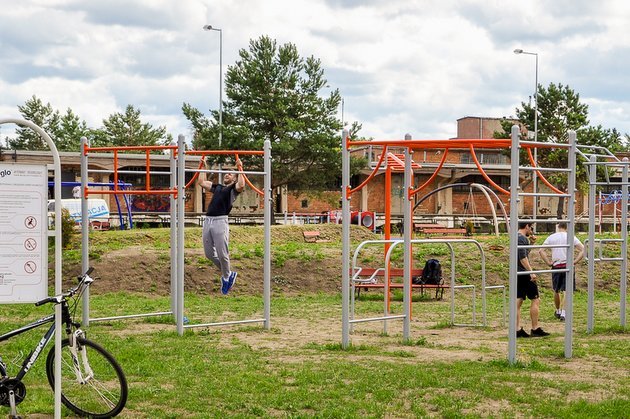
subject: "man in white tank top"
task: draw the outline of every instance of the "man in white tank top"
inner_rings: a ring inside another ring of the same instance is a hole
[[[552,287],[554,291],[555,317],[561,321],[565,320],[564,298],[566,289],[566,272],[554,272],[552,275]],[[551,259],[549,259],[545,248],[539,249],[539,253],[544,262],[553,269],[565,269],[567,261],[567,248],[556,247],[558,248],[551,248]],[[568,244],[567,231],[567,224],[563,222],[557,224],[556,232],[548,237],[543,243],[543,245],[564,245]],[[574,246],[579,252],[574,261],[575,266],[584,258],[584,245],[574,236]],[[575,271],[574,273],[574,291],[575,289]]]

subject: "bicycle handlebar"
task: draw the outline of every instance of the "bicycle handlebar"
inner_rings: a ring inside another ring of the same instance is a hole
[[[56,298],[54,297],[48,297],[35,303],[35,306],[40,306],[44,304],[52,302],[56,302]]]
[[[93,280],[89,275],[94,271],[94,267],[90,267],[83,275],[79,276],[79,285],[76,287],[71,289],[66,293],[55,296],[49,297],[36,302],[34,306],[40,306],[49,303],[60,303],[66,298],[73,296],[80,289],[84,286],[88,286]]]

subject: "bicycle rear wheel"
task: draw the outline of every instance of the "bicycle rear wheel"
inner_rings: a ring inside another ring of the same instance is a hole
[[[110,418],[121,412],[126,403],[128,392],[127,381],[121,368],[115,359],[104,349],[99,345],[89,340],[82,338],[77,338],[78,348],[78,366],[85,383],[80,383],[76,373],[68,339],[62,341],[62,359],[61,374],[62,402],[71,410],[79,415],[97,418]],[[47,374],[50,385],[54,390],[54,368],[55,350],[54,345],[47,356],[46,365]]]

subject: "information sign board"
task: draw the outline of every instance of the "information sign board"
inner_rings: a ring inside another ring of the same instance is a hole
[[[48,246],[47,198],[48,172],[46,165],[31,165],[0,163],[0,303],[20,303],[33,302],[46,298],[48,290],[48,268],[47,264]]]

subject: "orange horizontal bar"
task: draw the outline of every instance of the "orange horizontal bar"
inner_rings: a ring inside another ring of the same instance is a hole
[[[177,150],[177,145],[155,146],[129,146],[107,147],[88,147],[86,144],[85,148],[85,152],[93,151],[115,151],[138,150]]]
[[[385,145],[390,146],[408,147],[412,149],[439,148],[469,148],[471,144],[479,148],[505,148],[511,146],[511,139],[465,139],[437,140],[425,139],[423,140],[383,140],[361,141],[348,141],[348,147],[355,146]]]
[[[244,155],[264,155],[264,151],[258,151],[236,150],[189,150],[185,152],[185,154],[194,155],[203,155],[201,156],[210,155],[229,155],[233,154]]]
[[[158,195],[177,194],[177,189],[159,190],[124,190],[120,189],[116,190],[97,190],[91,191],[86,186],[85,191],[85,195],[92,194],[99,194],[114,195],[118,194],[137,195]]]

